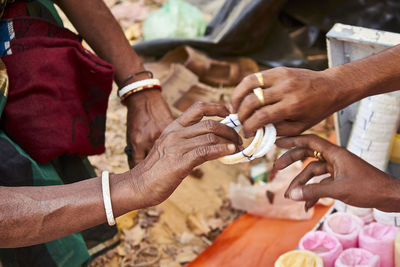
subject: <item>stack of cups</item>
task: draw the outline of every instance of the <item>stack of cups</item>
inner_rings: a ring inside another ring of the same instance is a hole
[[[343,249],[358,247],[358,237],[359,233],[364,225],[364,222],[358,217],[349,213],[345,213],[337,212],[327,217],[323,225],[323,230],[326,232],[331,234],[337,238],[342,245]]]
[[[390,154],[392,139],[398,128],[398,124],[400,111],[400,95],[396,92],[368,97],[360,101],[360,104],[347,147],[348,150],[382,171],[386,170]],[[362,217],[366,223],[374,216],[372,209],[362,209],[346,205],[338,200],[335,204],[335,208],[340,211],[350,212],[355,215]],[[399,214],[392,214],[392,216],[399,216]]]
[[[396,227],[386,225],[378,223],[371,223],[363,228],[360,232],[359,237],[359,247],[368,251],[380,257],[380,262],[382,267],[390,267],[394,266],[394,244],[398,230]]]
[[[314,231],[308,233],[300,240],[299,247],[300,250],[306,250],[311,251],[315,253],[323,259],[324,267],[333,267],[336,260],[342,252],[343,248],[341,244],[337,238],[333,235],[329,233],[321,231]]]

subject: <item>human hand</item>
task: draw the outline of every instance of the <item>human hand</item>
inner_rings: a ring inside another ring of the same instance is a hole
[[[236,88],[231,97],[232,113],[238,113],[239,119],[242,123],[245,137],[253,136],[257,129],[269,123],[273,123],[277,130],[278,135],[283,136],[292,136],[300,134],[305,130],[316,124],[334,112],[350,104],[353,99],[338,91],[344,89],[345,85],[343,79],[339,79],[334,76],[334,70],[330,69],[323,71],[316,71],[294,68],[279,67],[261,72],[264,82],[264,86],[263,93],[265,101],[265,105],[261,105],[260,101],[251,91],[256,88],[261,86],[255,74],[247,76],[243,80]]]
[[[275,167],[280,170],[299,160],[314,156],[314,151],[321,152],[325,161],[316,161],[311,163],[298,175],[294,179],[285,193],[285,197],[300,201],[306,201],[305,208],[307,210],[316,204],[319,198],[329,197],[340,200],[348,204],[359,207],[374,208],[389,212],[400,211],[400,185],[398,181],[389,175],[379,170],[355,155],[345,149],[332,144],[325,140],[314,135],[302,135],[304,136],[280,138],[276,143],[279,147],[290,149],[293,148],[280,157],[275,163]],[[329,173],[330,177],[323,179],[320,183],[314,184],[305,184],[313,177]]]
[[[168,198],[185,177],[191,172],[193,168],[207,161],[216,159],[220,157],[238,152],[238,147],[241,143],[241,139],[234,130],[218,122],[211,120],[200,120],[205,116],[217,116],[224,117],[229,114],[228,110],[223,106],[216,104],[199,103],[195,104],[169,125],[165,129],[150,151],[147,157],[130,171],[133,189],[136,192],[141,196],[141,207],[146,207],[156,205]]]
[[[126,101],[128,109],[127,118],[127,143],[132,151],[132,155],[127,157],[130,168],[141,162],[146,156],[152,147],[155,141],[160,135],[166,126],[174,120],[165,100],[161,97],[161,92],[157,90],[149,90],[130,96]]]

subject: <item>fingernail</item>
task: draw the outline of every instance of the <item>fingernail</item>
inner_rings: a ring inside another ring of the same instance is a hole
[[[228,144],[228,150],[233,153],[234,152],[236,151],[236,146],[233,144]]]
[[[303,193],[301,188],[298,187],[293,189],[289,192],[289,195],[290,199],[297,201],[299,201],[303,199]]]

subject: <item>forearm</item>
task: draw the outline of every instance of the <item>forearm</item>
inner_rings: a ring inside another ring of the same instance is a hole
[[[45,242],[59,238],[97,225],[106,222],[106,218],[102,195],[101,178],[94,178],[80,182],[67,185],[39,187],[0,187],[0,232],[0,247],[18,247],[31,245]],[[134,209],[142,208],[142,201],[139,196],[138,191],[132,185],[129,171],[128,173],[117,175],[110,175],[110,185],[112,204],[114,215],[116,217]]]
[[[400,180],[390,175],[385,173],[387,179],[383,179],[384,183],[384,185],[378,190],[377,194],[380,194],[380,198],[381,200],[379,203],[379,207],[378,209],[389,212],[400,212]]]
[[[53,0],[64,12],[80,34],[101,58],[112,64],[115,68],[115,79],[118,85],[131,74],[144,70],[143,66],[140,59],[130,45],[123,32],[120,26],[102,0],[87,0],[83,1],[77,0]],[[137,78],[148,78],[145,74]]]
[[[400,45],[394,47],[377,54],[355,61],[329,69],[325,71],[328,75],[339,82],[341,88],[335,88],[337,91],[339,104],[338,108],[342,108],[363,98],[374,95],[395,91],[400,89]]]

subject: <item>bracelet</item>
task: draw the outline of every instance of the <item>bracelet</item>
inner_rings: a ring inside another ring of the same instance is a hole
[[[149,86],[160,86],[160,81],[157,79],[145,79],[147,80],[143,80],[135,82],[134,82],[122,88],[118,91],[118,96],[121,98],[126,94],[131,91],[134,90],[139,91],[143,90],[144,88],[141,89],[141,90],[137,90],[138,88]]]
[[[135,93],[149,89],[156,89],[161,90],[161,86],[155,85],[148,85],[150,86],[146,86],[140,87],[130,91],[121,97],[121,102],[122,102],[127,98],[133,94]]]
[[[112,209],[111,197],[110,195],[109,176],[109,172],[107,171],[103,171],[102,174],[102,188],[103,198],[106,216],[107,218],[108,224],[111,226],[115,225],[115,221]]]
[[[123,88],[128,82],[130,80],[136,76],[140,75],[141,74],[145,74],[145,73],[149,74],[151,80],[154,76],[152,72],[147,70],[142,71],[138,72],[137,72],[133,74],[130,74],[127,78],[123,80],[121,84]]]
[[[249,161],[262,157],[267,154],[272,147],[275,142],[277,133],[275,127],[271,124],[269,124],[257,130],[256,134],[253,140],[249,146],[240,152],[230,155],[219,158],[220,161],[225,164],[234,164]],[[242,127],[237,114],[231,114],[221,121],[221,123],[236,130],[238,133]]]

